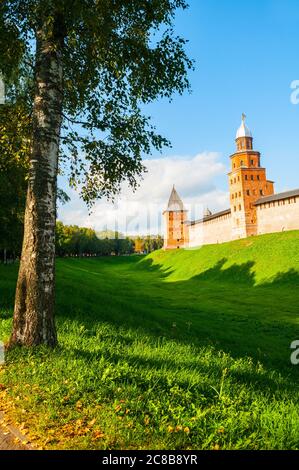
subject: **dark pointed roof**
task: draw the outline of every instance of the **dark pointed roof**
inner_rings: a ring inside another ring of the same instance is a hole
[[[182,201],[177,192],[175,188],[175,186],[173,186],[171,194],[169,199],[168,204],[166,211],[168,212],[173,211],[184,211],[185,209]]]

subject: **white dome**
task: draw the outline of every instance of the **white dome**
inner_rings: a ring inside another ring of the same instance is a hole
[[[252,134],[249,128],[246,126],[245,121],[246,116],[243,113],[242,118],[242,122],[238,130],[237,129],[236,139],[240,138],[241,137],[248,137],[252,138]]]

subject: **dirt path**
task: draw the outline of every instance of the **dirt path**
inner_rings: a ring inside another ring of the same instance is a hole
[[[28,444],[23,444],[28,441],[25,436],[17,429],[13,426],[9,424],[5,424],[4,415],[0,410],[0,450],[30,450],[31,446]]]

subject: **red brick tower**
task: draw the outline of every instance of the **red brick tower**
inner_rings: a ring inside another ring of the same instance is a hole
[[[188,210],[185,210],[183,203],[178,194],[174,186],[173,187],[169,200],[167,209],[163,213],[165,225],[164,245],[164,249],[176,249],[184,247],[188,242],[188,228],[186,224],[187,214]]]
[[[274,194],[274,183],[266,179],[266,169],[260,166],[260,153],[253,149],[253,140],[251,132],[245,124],[246,115],[242,114],[242,122],[237,132],[236,139],[237,150],[231,157],[231,171],[229,175],[230,201],[232,217],[232,239],[243,238],[257,234],[256,208],[254,204],[260,197]]]

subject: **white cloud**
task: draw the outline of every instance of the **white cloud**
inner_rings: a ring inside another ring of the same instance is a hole
[[[105,228],[116,229],[127,234],[162,233],[162,212],[166,207],[173,183],[189,211],[189,218],[201,217],[203,209],[208,206],[212,210],[222,210],[228,208],[228,196],[227,192],[217,189],[215,185],[215,177],[225,173],[225,167],[219,160],[219,154],[211,152],[205,152],[192,157],[170,157],[150,159],[143,161],[148,170],[139,188],[134,194],[128,187],[124,187],[116,204],[109,203],[104,200],[98,201],[93,208],[92,214],[88,216],[88,210],[75,191],[71,190],[67,191],[71,198],[70,202],[59,209],[59,218],[63,223],[91,227],[98,231]]]

